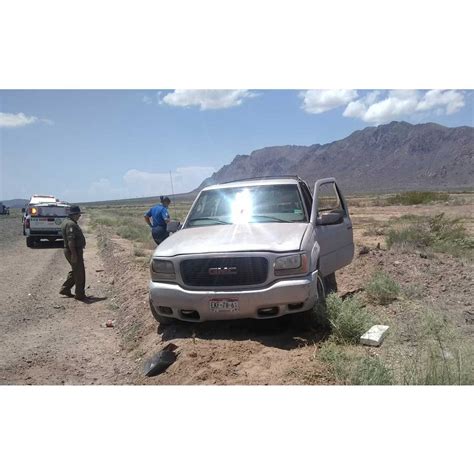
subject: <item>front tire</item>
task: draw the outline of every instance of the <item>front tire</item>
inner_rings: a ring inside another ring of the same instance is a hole
[[[338,291],[337,283],[336,279],[335,272],[332,273],[324,277],[324,282],[326,293],[326,294],[335,293]]]
[[[321,326],[321,321],[323,320],[326,303],[326,293],[325,280],[323,276],[318,272],[316,284],[317,286],[318,297],[318,301],[314,307],[302,313],[301,318],[303,325],[306,329],[311,329],[317,326]]]
[[[28,248],[33,248],[35,243],[35,238],[28,236],[26,239],[26,244]]]

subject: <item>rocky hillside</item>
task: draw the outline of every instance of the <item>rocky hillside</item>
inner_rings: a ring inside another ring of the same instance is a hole
[[[254,151],[249,155],[237,155],[231,163],[223,167],[202,183],[201,187],[210,184],[256,176],[299,175],[311,184],[318,178],[334,176],[344,191],[351,193],[393,191],[423,189],[451,189],[472,188],[474,181],[474,128],[468,126],[449,128],[433,123],[414,125],[404,122],[393,122],[375,127],[368,127],[345,138],[325,145],[268,147]]]

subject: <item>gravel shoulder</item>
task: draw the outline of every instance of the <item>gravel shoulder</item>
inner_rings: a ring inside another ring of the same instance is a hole
[[[1,257],[0,280],[0,293],[2,297],[0,305],[0,384],[128,384],[134,366],[121,350],[119,334],[115,328],[105,328],[104,323],[109,319],[115,319],[115,314],[109,307],[110,293],[108,287],[100,278],[102,268],[94,235],[86,233],[88,243],[85,253],[88,293],[96,298],[90,305],[59,295],[58,291],[69,269],[63,254],[62,243],[51,244],[45,243],[38,248],[30,249],[25,246],[25,238],[21,234],[21,220],[11,217],[0,221],[0,249]]]

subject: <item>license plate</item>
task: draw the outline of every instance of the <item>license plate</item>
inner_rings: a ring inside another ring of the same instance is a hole
[[[209,307],[210,311],[215,312],[239,312],[239,302],[238,298],[227,298],[223,299],[219,298],[209,299]]]
[[[37,228],[44,228],[46,227],[51,228],[51,227],[55,228],[61,225],[61,220],[53,218],[36,218],[36,219],[32,221],[33,226]]]

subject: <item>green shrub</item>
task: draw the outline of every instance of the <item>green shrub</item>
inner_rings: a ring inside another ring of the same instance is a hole
[[[472,257],[474,248],[474,239],[467,235],[466,231],[459,218],[451,219],[446,217],[443,213],[433,216],[402,216],[388,232],[386,238],[386,243],[388,248],[395,246],[405,249],[425,249],[430,248],[434,251],[451,254],[457,256],[465,256]]]
[[[391,197],[387,198],[387,204],[392,205],[408,205],[427,204],[433,202],[438,202],[440,201],[445,202],[449,200],[449,194],[440,192],[416,191],[410,191],[408,192],[404,192]]]
[[[114,226],[116,221],[109,217],[97,215],[98,216],[92,216],[92,220],[95,225]]]
[[[351,374],[350,379],[351,384],[356,385],[389,385],[393,383],[392,372],[379,357],[373,356],[366,356],[359,359],[356,364],[354,369]]]
[[[326,300],[326,306],[325,313],[332,329],[332,336],[335,341],[341,343],[347,342],[350,343],[357,343],[363,333],[371,327],[372,323],[372,317],[363,306],[362,302],[359,297],[355,296],[343,300],[334,293],[328,296]]]
[[[144,242],[148,241],[152,238],[149,228],[144,225],[139,226],[127,225],[120,225],[117,230],[117,234],[122,237],[129,240],[133,241]]]
[[[386,274],[382,272],[376,272],[365,288],[367,295],[372,302],[383,305],[388,304],[397,298],[400,292],[400,286]]]
[[[338,383],[346,383],[350,375],[350,363],[351,359],[347,353],[345,348],[332,340],[328,340],[321,345],[318,353],[320,360],[327,364],[332,376],[335,378]]]
[[[463,338],[459,331],[444,318],[442,314],[427,308],[423,314],[421,326],[418,330],[418,339],[414,351],[405,360],[402,366],[402,383],[413,385],[474,385],[474,350],[471,343]]]
[[[410,299],[418,299],[423,296],[425,292],[422,286],[415,284],[408,284],[403,287],[403,294],[405,298]]]
[[[135,256],[139,257],[143,257],[147,256],[147,253],[144,251],[145,250],[139,247],[135,246],[134,247],[133,251],[134,255]]]
[[[337,344],[333,341],[328,341],[322,344],[318,353],[321,360],[328,365],[330,372],[337,382],[342,384],[365,385],[384,385],[391,384],[393,380],[391,371],[379,357],[368,355],[364,353],[357,353],[350,351],[347,347]]]
[[[433,244],[433,236],[429,233],[429,229],[419,223],[414,223],[400,228],[390,229],[386,235],[386,244],[389,249],[393,246],[399,246],[403,248],[426,248]]]

